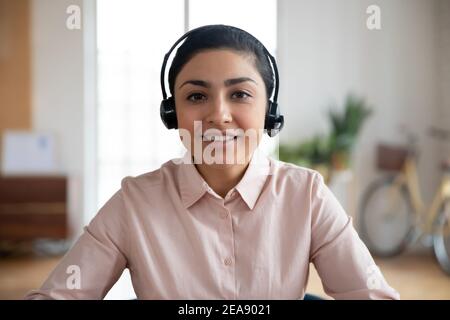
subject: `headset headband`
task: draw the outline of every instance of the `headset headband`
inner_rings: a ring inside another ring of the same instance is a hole
[[[164,100],[167,99],[167,95],[165,87],[165,69],[170,55],[179,43],[195,32],[196,32],[207,27],[216,26],[224,26],[222,25],[207,25],[209,26],[204,26],[196,28],[191,30],[186,33],[176,41],[167,53],[165,54],[163,63],[162,65],[160,78],[163,98]],[[277,103],[278,92],[279,86],[279,78],[277,65],[275,59],[266,48],[259,40],[249,33],[243,30],[236,27],[228,26],[226,27],[232,28],[238,30],[247,34],[253,38],[262,46],[265,53],[268,57],[273,70],[273,72],[275,79],[275,84],[273,92],[273,102]]]

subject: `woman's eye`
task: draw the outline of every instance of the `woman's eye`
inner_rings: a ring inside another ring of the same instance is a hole
[[[192,102],[198,102],[206,99],[205,95],[204,95],[200,93],[194,93],[190,95],[187,97],[187,101],[188,100]]]
[[[234,93],[233,92],[232,98],[241,99],[246,99],[252,96],[249,95],[249,94],[243,91],[238,91]]]

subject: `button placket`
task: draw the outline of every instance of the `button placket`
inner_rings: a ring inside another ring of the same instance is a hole
[[[222,211],[220,214],[220,218],[224,220],[228,218],[229,216],[229,215],[228,211]]]
[[[224,278],[229,280],[224,281],[225,289],[230,299],[234,299],[236,294],[235,275],[235,270],[234,265],[235,261],[234,252],[234,238],[232,222],[230,211],[223,205],[221,205],[219,215],[219,235],[221,244],[222,244],[220,253],[220,262],[223,267],[223,274]]]
[[[230,257],[228,257],[224,259],[224,264],[228,266],[232,265],[233,261],[234,260]]]
[[[223,222],[223,225],[221,229],[225,232],[223,232],[225,242],[227,245],[227,254],[224,253],[224,257],[223,259],[224,265],[229,266],[233,265],[234,257],[234,238],[232,222],[230,212],[226,207],[222,207],[222,210],[220,214],[220,217]]]

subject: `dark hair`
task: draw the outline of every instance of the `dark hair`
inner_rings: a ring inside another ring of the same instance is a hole
[[[170,92],[174,97],[174,87],[176,78],[183,67],[194,55],[204,50],[213,49],[229,49],[248,54],[254,57],[255,66],[264,81],[268,99],[270,98],[274,87],[274,77],[272,68],[268,57],[261,42],[250,34],[242,30],[230,26],[222,25],[207,26],[196,32],[188,36],[178,49],[170,67],[168,78]]]

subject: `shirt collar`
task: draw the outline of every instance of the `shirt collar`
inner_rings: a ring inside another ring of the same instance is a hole
[[[247,169],[243,177],[235,187],[251,211],[253,209],[260,195],[267,180],[268,176],[270,172],[270,162],[267,156],[257,149],[254,153]]]
[[[257,149],[256,149],[250,161],[246,171],[243,177],[235,187],[250,210],[253,209],[257,201],[270,172],[271,163],[267,156]],[[178,179],[180,186],[180,192],[183,205],[187,208],[191,206],[199,200],[208,190],[209,186],[200,174],[193,163],[190,153],[186,152],[183,158],[177,163],[178,171]]]
[[[189,152],[186,152],[183,158],[178,160],[182,160],[177,164],[178,170],[178,179],[180,186],[180,192],[183,205],[187,208],[191,206],[201,198],[208,189],[208,186],[206,182],[197,170],[194,164],[191,156]]]

